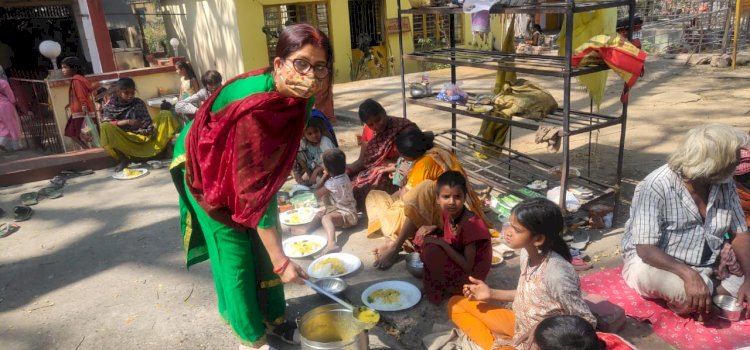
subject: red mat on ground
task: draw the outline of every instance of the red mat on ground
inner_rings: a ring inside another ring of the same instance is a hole
[[[623,308],[627,315],[641,321],[651,322],[654,333],[679,349],[714,350],[730,350],[745,346],[750,346],[750,320],[732,323],[724,320],[718,320],[712,323],[704,325],[693,320],[680,317],[668,309],[663,302],[644,299],[633,290],[627,286],[621,275],[622,267],[617,267],[581,277],[581,286],[583,291],[604,296],[611,302]]]

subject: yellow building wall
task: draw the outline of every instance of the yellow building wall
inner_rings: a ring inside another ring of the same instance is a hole
[[[264,24],[264,16],[263,7],[270,5],[280,5],[294,3],[306,3],[319,2],[312,0],[257,0],[253,1],[243,0],[235,0],[238,21],[237,25],[240,35],[240,43],[242,54],[242,60],[246,71],[267,66],[269,61],[266,38],[262,31]],[[335,82],[344,82],[349,81],[350,70],[349,57],[351,53],[350,46],[349,28],[348,1],[343,0],[328,1],[328,14],[330,39],[334,50],[334,66]]]
[[[240,49],[240,35],[234,0],[161,0],[161,10],[171,15],[164,16],[167,37],[180,39],[179,54],[187,56],[199,76],[207,70],[218,70],[226,80],[244,72],[243,53]],[[250,3],[253,1],[245,0],[241,3]],[[258,37],[263,35],[258,30]]]

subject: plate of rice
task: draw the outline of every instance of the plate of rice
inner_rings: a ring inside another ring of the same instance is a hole
[[[325,247],[327,243],[327,239],[321,236],[309,235],[303,235],[299,236],[296,236],[285,239],[282,243],[282,247],[285,255],[291,258],[305,258],[314,255]]]
[[[309,276],[315,278],[338,277],[342,277],[352,273],[359,269],[362,264],[361,260],[355,256],[347,253],[331,253],[320,257],[313,261],[309,266],[307,271]]]
[[[403,281],[383,281],[375,284],[367,288],[362,294],[362,302],[367,306],[378,311],[398,311],[410,308],[417,304],[421,299],[421,292],[417,287],[410,283]]]

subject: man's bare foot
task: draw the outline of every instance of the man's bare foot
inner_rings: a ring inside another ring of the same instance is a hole
[[[376,248],[373,252],[376,258],[373,266],[379,269],[386,269],[392,266],[396,262],[400,248],[396,246],[395,242],[388,242]]]
[[[329,243],[321,252],[318,256],[322,256],[331,253],[339,252],[341,249],[338,245],[334,243],[332,244]]]

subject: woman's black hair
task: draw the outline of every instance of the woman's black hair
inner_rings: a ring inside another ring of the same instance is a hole
[[[187,74],[187,78],[192,80],[193,79],[197,79],[197,77],[192,67],[188,62],[184,61],[179,61],[175,63],[175,65],[179,70],[185,69]]]
[[[400,155],[415,159],[422,157],[428,150],[434,147],[434,134],[431,132],[423,132],[417,128],[409,128],[399,133],[395,141],[397,149]]]
[[[119,79],[118,79],[116,83],[114,84],[114,88],[118,91],[124,90],[127,89],[136,89],[136,87],[135,83],[133,79],[128,77],[123,77]]]
[[[566,260],[570,262],[572,257],[570,252],[562,237],[562,233],[564,228],[564,220],[562,212],[556,204],[545,198],[533,198],[524,200],[512,209],[511,215],[515,215],[516,219],[523,227],[527,229],[533,234],[543,235],[545,238],[545,242],[540,248],[543,253],[554,251]]]
[[[328,172],[331,177],[340,175],[345,173],[346,169],[346,156],[343,151],[337,148],[332,148],[324,151],[321,157],[323,164],[325,168]]]
[[[376,101],[372,99],[367,99],[360,104],[358,114],[360,119],[362,123],[365,123],[372,118],[380,116],[387,116],[386,112],[382,105]]]
[[[465,176],[459,172],[455,171],[447,171],[438,177],[437,182],[437,187],[438,193],[443,186],[447,186],[451,188],[456,187],[461,188],[465,196],[468,192],[467,183]]]
[[[160,106],[160,110],[167,110],[167,111],[171,110],[173,106],[172,105],[171,103],[165,100],[163,100]]]
[[[222,75],[217,71],[215,70],[208,70],[203,74],[201,78],[201,82],[205,88],[209,84],[213,85],[217,84],[221,84],[223,79]]]
[[[593,326],[587,321],[580,316],[568,315],[561,315],[547,318],[541,321],[537,326],[534,332],[534,343],[542,350],[605,350],[606,344],[598,338],[597,334]]]
[[[61,61],[61,65],[66,65],[75,73],[73,74],[78,74],[82,75],[84,74],[84,70],[83,66],[78,58],[73,56],[68,56],[70,57],[66,57]]]

